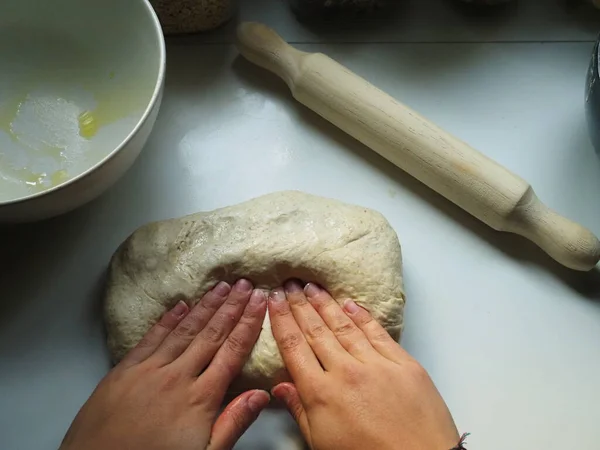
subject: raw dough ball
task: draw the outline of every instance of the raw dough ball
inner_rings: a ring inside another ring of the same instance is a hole
[[[108,344],[115,361],[120,360],[143,336],[165,311],[181,299],[193,305],[220,280],[232,283],[242,277],[248,278],[259,288],[269,289],[279,286],[290,277],[321,284],[340,302],[349,297],[370,311],[395,339],[400,339],[403,322],[404,295],[402,285],[401,250],[396,233],[380,213],[358,206],[294,191],[286,191],[267,195],[230,207],[149,224],[135,231],[119,248],[112,258],[105,300],[105,318],[108,334]],[[238,381],[232,390],[250,387],[268,388],[288,378],[278,349],[273,337],[267,315],[258,341]]]

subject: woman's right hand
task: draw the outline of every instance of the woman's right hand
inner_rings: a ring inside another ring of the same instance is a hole
[[[459,440],[459,435],[448,408],[424,368],[395,342],[368,312],[352,301],[346,301],[343,308],[325,291],[311,283],[302,288],[298,282],[290,281],[285,286],[272,292],[269,299],[269,312],[273,333],[293,383],[282,383],[273,388],[272,394],[284,403],[297,422],[306,440],[313,450],[352,450],[375,449],[448,450],[456,446]]]

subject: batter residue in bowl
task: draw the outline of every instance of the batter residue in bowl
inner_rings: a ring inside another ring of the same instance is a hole
[[[0,201],[13,199],[45,190],[58,185],[79,174],[100,160],[116,147],[134,127],[142,112],[132,113],[125,109],[132,104],[119,98],[98,99],[90,92],[82,88],[74,87],[60,89],[52,88],[20,86],[20,89],[12,89],[7,99],[0,95]]]

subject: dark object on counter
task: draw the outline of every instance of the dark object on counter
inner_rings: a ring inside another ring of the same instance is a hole
[[[510,2],[514,0],[459,0],[463,3],[466,3],[478,6],[489,6],[503,4]]]
[[[167,35],[191,33],[209,31],[222,25],[231,19],[237,7],[237,0],[149,0],[155,10],[163,28],[163,32]]]
[[[358,13],[371,12],[382,9],[390,4],[392,0],[288,0],[295,14],[299,17],[306,18],[325,15],[327,16],[339,13]]]
[[[600,154],[600,83],[598,61],[599,63],[599,46],[600,36],[599,36],[593,49],[588,71],[585,90],[585,108],[588,131],[591,141],[595,148],[597,153]]]

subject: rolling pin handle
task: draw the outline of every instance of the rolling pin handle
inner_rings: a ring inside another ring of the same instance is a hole
[[[295,80],[300,72],[300,66],[302,57],[308,54],[292,47],[286,42],[272,29],[262,24],[251,22],[244,22],[238,26],[236,36],[236,44],[241,54],[253,63],[274,73],[280,77],[292,88]]]
[[[534,242],[550,256],[558,262],[569,268],[582,271],[588,271],[594,268],[600,258],[600,241],[590,230],[560,215],[540,201],[531,187],[529,188],[513,212],[506,230],[523,236]]]

